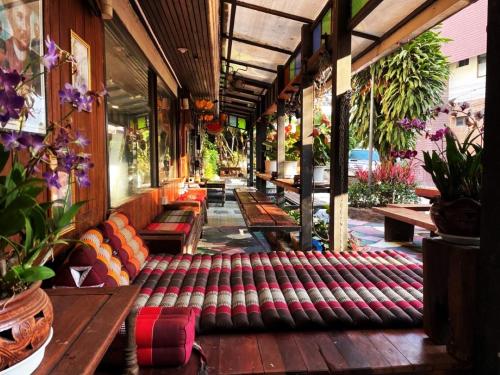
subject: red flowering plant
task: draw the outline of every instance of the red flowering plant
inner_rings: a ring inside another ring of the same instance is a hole
[[[68,83],[58,92],[61,104],[70,104],[65,107],[67,111],[59,121],[49,122],[45,136],[23,132],[23,126],[32,114],[35,92],[31,84],[36,77],[26,75],[27,68],[22,72],[0,68],[0,270],[0,299],[11,296],[27,288],[31,283],[52,277],[55,273],[44,265],[51,257],[55,246],[67,244],[69,240],[63,238],[64,231],[73,220],[84,202],[71,203],[68,199],[70,188],[66,190],[66,198],[49,202],[40,203],[39,195],[48,188],[61,189],[63,174],[69,187],[74,179],[82,188],[90,185],[88,172],[93,166],[90,155],[83,151],[90,142],[81,134],[72,130],[72,116],[74,112],[90,111],[93,103],[105,93],[90,92],[85,86],[75,87]],[[38,75],[43,75],[64,64],[76,65],[70,53],[59,48],[52,39],[48,38],[45,43],[47,52],[40,60],[30,62],[33,64],[42,64],[47,68]],[[6,124],[17,124],[15,131],[7,130]]]
[[[440,113],[448,114],[454,117],[464,117],[469,130],[463,141],[458,139],[452,130],[446,126],[433,133],[426,129],[425,122],[417,119],[410,120],[404,119],[400,121],[400,126],[409,131],[413,131],[426,137],[436,144],[436,150],[423,152],[423,158],[422,162],[424,170],[430,174],[443,200],[452,201],[461,198],[470,198],[479,201],[482,175],[483,129],[482,123],[484,115],[482,111],[473,112],[468,102],[458,103],[451,101],[445,106],[435,108],[433,112],[434,116]],[[404,158],[412,158],[416,156],[416,151],[404,151]],[[393,151],[392,156],[401,156],[401,152]]]

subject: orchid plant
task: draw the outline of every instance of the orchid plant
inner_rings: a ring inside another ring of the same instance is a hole
[[[84,87],[75,87],[67,82],[59,92],[60,104],[66,104],[66,112],[59,121],[49,122],[45,136],[23,132],[23,126],[31,114],[35,92],[30,83],[37,77],[25,75],[29,66],[22,72],[0,69],[0,263],[0,299],[11,296],[26,289],[31,283],[52,277],[55,273],[44,265],[52,256],[54,247],[68,244],[70,240],[62,238],[64,231],[73,220],[84,202],[71,203],[64,199],[41,203],[40,194],[48,188],[62,189],[61,179],[64,173],[67,177],[67,187],[71,185],[74,178],[81,187],[89,187],[89,171],[93,166],[90,155],[84,152],[85,147],[89,145],[89,141],[81,134],[72,130],[72,116],[74,112],[90,111],[94,102],[99,100],[105,92],[93,92]],[[43,64],[46,69],[39,75],[44,75],[64,64],[76,66],[75,61],[70,53],[58,47],[54,41],[47,37],[46,43],[46,54],[39,61],[31,61],[30,64]],[[7,123],[12,124],[13,120],[18,126],[18,131],[7,130]],[[70,190],[66,189],[66,198]]]
[[[483,111],[472,111],[468,102],[458,103],[451,101],[445,106],[435,108],[433,112],[434,117],[441,113],[448,114],[454,117],[463,116],[469,129],[463,141],[459,140],[452,130],[446,126],[433,133],[427,130],[425,121],[417,119],[404,119],[399,122],[400,126],[407,131],[412,131],[425,136],[436,144],[436,150],[423,152],[423,167],[431,176],[444,201],[451,201],[461,198],[471,198],[479,201],[482,177],[483,131],[482,123],[484,116]],[[402,159],[411,159],[418,155],[414,149],[404,151],[392,151],[390,156]]]

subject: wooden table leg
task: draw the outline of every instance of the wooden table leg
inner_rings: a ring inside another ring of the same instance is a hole
[[[135,336],[135,326],[136,322],[137,310],[133,309],[128,316],[125,322],[126,327],[127,339],[127,346],[124,351],[125,359],[125,364],[124,375],[135,375],[139,374],[139,368],[137,360],[137,356]]]
[[[414,234],[414,225],[399,221],[386,216],[385,219],[385,236],[384,234],[385,241],[392,242],[390,241],[412,242]]]

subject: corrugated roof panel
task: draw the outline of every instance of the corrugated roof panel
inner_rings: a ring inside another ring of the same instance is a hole
[[[317,18],[319,14],[326,4],[328,0],[298,0],[300,1],[295,0],[291,1],[289,0],[242,0],[245,2],[279,11],[301,16],[308,18],[313,20]]]
[[[277,65],[285,64],[289,57],[289,55],[282,53],[262,48],[239,42],[233,40],[232,46],[231,59],[233,60],[245,62],[255,65],[271,69],[276,69]]]
[[[359,24],[355,28],[354,30],[380,37],[395,26],[420,6],[426,2],[426,0],[384,0]]]

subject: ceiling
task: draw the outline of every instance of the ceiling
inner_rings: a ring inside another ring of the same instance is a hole
[[[220,64],[219,49],[219,0],[129,0],[136,9],[138,14],[144,14],[143,22],[147,22],[153,31],[154,35],[183,88],[188,90],[194,98],[206,98],[214,100],[218,97],[219,68]]]
[[[328,0],[291,1],[287,0],[222,0],[221,53],[220,109],[225,112],[242,116],[247,113],[249,108],[257,106],[264,94],[276,77],[278,65],[284,65],[300,44],[302,24],[313,23],[327,4]]]

